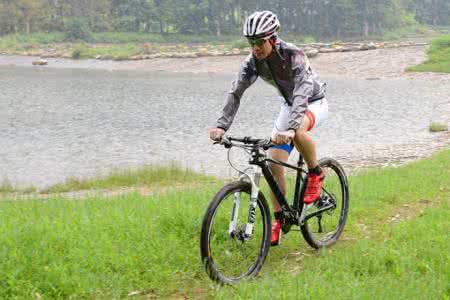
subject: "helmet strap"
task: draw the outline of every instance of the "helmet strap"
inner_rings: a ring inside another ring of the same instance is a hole
[[[269,41],[272,46],[275,46],[277,39],[276,35],[272,36],[269,40]]]

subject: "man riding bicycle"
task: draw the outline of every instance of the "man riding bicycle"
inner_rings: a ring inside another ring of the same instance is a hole
[[[257,80],[258,76],[278,89],[282,103],[280,111],[272,132],[272,142],[278,145],[269,151],[272,158],[286,163],[294,145],[303,156],[308,166],[308,178],[304,198],[305,205],[311,205],[320,198],[324,175],[318,163],[315,142],[307,132],[321,125],[328,115],[328,105],[325,96],[326,84],[319,80],[312,70],[307,57],[304,52],[292,44],[282,41],[277,34],[280,28],[280,24],[276,15],[270,11],[254,12],[247,18],[244,24],[243,33],[252,48],[252,52],[242,64],[237,80],[233,81],[232,88],[227,96],[221,116],[218,120],[215,128],[209,129],[209,137],[213,140],[218,141],[230,127],[238,110],[241,98],[245,90]],[[271,245],[279,245],[281,236],[282,215],[280,206],[272,193],[272,201],[275,219],[272,225]],[[286,191],[285,168],[279,165],[271,164],[271,170],[284,195]]]

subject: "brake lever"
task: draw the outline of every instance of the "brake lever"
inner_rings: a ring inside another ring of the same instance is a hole
[[[218,144],[223,145],[224,145],[225,148],[231,148],[232,146],[231,140],[230,142],[226,136],[223,136],[220,141],[214,141],[213,144],[214,145]]]
[[[269,139],[265,140],[265,141],[262,146],[263,150],[268,150],[270,148],[275,146],[275,145],[272,141],[270,137]]]

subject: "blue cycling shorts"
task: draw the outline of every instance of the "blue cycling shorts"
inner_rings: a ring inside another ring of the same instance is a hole
[[[289,155],[290,154],[294,148],[294,146],[291,142],[291,144],[275,145],[277,146],[272,147],[272,149],[278,149],[286,151]]]

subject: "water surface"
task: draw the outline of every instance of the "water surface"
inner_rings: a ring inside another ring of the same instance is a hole
[[[225,94],[233,77],[229,75],[149,72],[33,68],[0,66],[0,181],[7,181],[20,186],[32,185],[43,187],[63,181],[70,177],[86,177],[105,174],[116,168],[138,167],[149,164],[166,164],[174,161],[207,174],[229,177],[235,173],[229,168],[224,148],[211,145],[207,138],[207,128],[214,125],[223,104]],[[413,79],[385,79],[379,80],[331,79],[323,78],[328,82],[329,92],[330,117],[327,123],[315,132],[320,156],[331,156],[339,159],[348,167],[394,164],[426,155],[449,144],[449,134],[431,134],[428,129],[430,121],[437,119],[448,124],[450,117],[450,82],[438,83]],[[258,81],[245,95],[230,134],[264,137],[269,135],[279,108],[278,96],[273,88]]]

